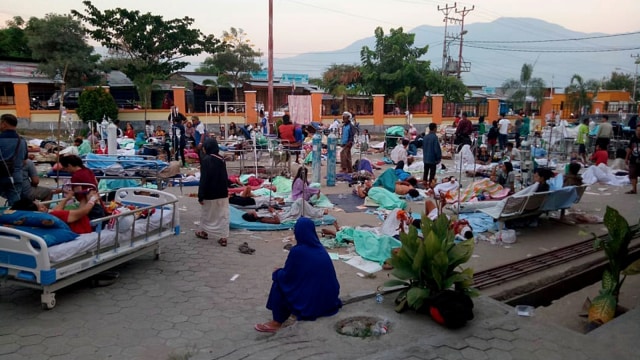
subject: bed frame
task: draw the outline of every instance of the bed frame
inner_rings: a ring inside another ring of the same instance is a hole
[[[152,209],[160,213],[160,223],[156,229],[151,229],[150,215],[145,219],[137,219],[136,223],[146,220],[146,231],[142,235],[134,236],[135,222],[132,227],[130,240],[119,243],[119,237],[122,233],[116,232],[114,244],[107,246],[101,246],[101,231],[97,231],[98,239],[96,245],[91,250],[55,264],[50,260],[49,249],[42,238],[27,232],[4,226],[0,228],[0,286],[5,286],[9,284],[42,290],[41,303],[43,309],[52,309],[56,306],[55,291],[148,253],[153,253],[158,260],[160,253],[160,240],[180,233],[179,219],[176,196],[168,193],[152,189],[130,188],[123,188],[116,191],[116,201],[126,204],[133,204],[139,207],[136,211]],[[104,221],[125,216],[131,216],[130,212],[93,220],[92,223],[100,224]],[[172,211],[170,220],[165,219],[165,211]],[[39,244],[40,250],[33,247],[32,242]]]

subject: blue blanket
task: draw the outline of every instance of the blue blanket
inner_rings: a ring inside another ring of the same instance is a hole
[[[230,205],[230,229],[243,229],[253,231],[264,231],[285,230],[292,229],[296,225],[294,221],[277,224],[270,224],[258,222],[250,222],[243,219],[242,216],[245,212]],[[316,226],[323,225],[332,225],[337,220],[332,216],[326,215],[319,219],[313,219]]]
[[[120,164],[125,169],[142,169],[161,170],[167,167],[169,163],[158,160],[146,160],[142,157],[132,156],[108,156],[93,154],[89,153],[86,157],[86,164],[89,169],[105,169],[110,166],[116,164]]]

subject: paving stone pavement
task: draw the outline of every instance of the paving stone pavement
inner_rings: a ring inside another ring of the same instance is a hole
[[[475,319],[465,328],[455,331],[444,329],[425,316],[409,312],[400,315],[393,311],[393,294],[388,294],[381,305],[369,297],[347,305],[335,316],[311,322],[295,323],[276,334],[261,334],[252,329],[255,323],[268,320],[271,314],[264,306],[270,288],[272,269],[283,264],[287,254],[282,248],[292,231],[257,233],[233,231],[227,248],[220,247],[215,241],[198,239],[192,233],[199,215],[196,201],[186,195],[195,188],[185,188],[185,196],[181,198],[181,221],[183,233],[163,241],[161,258],[155,262],[150,254],[117,267],[121,278],[112,286],[92,287],[86,281],[56,292],[57,306],[48,312],[40,309],[40,293],[34,290],[10,286],[0,288],[0,359],[336,359],[611,359],[637,359],[636,353],[627,351],[623,346],[610,347],[606,329],[599,329],[598,336],[584,335],[532,318],[517,317],[512,308],[486,297],[475,299]],[[336,334],[336,322],[353,316],[374,316],[388,319],[391,323],[389,334],[376,338],[361,339]],[[336,261],[342,298],[371,292],[384,282],[386,272],[380,272],[375,280],[356,277],[354,268]],[[257,250],[255,255],[241,254],[237,248],[244,240]],[[637,323],[624,328],[637,338]],[[341,221],[348,221],[346,214],[337,214]]]

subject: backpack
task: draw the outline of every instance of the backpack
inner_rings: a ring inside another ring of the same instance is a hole
[[[498,137],[498,131],[497,127],[491,126],[487,135],[487,139],[497,139]]]

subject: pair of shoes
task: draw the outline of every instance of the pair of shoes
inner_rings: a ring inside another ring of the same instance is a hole
[[[275,333],[276,332],[280,329],[280,327],[276,327],[269,323],[265,323],[263,324],[256,324],[254,327],[255,330],[259,332]]]
[[[637,191],[630,190],[630,191],[625,192],[625,194],[637,194]]]
[[[205,232],[200,230],[195,232],[196,237],[207,240],[208,238],[208,234]]]
[[[250,255],[254,254],[255,251],[256,250],[250,247],[246,241],[239,246],[239,251],[244,254],[248,254]]]
[[[227,245],[227,239],[225,238],[220,238],[218,241],[219,245],[223,247],[226,247]]]

